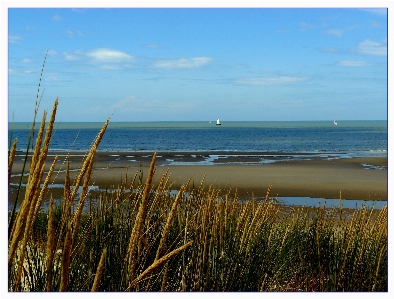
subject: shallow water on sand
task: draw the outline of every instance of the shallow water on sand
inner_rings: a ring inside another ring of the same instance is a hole
[[[342,199],[344,200],[325,198],[297,197],[278,197],[274,199],[278,203],[287,206],[296,206],[315,207],[315,208],[324,206],[327,208],[337,208],[341,207],[345,209],[356,209],[364,207],[371,208],[378,210],[382,209],[385,206],[387,206],[387,201],[383,200],[379,201],[369,200],[350,200]],[[50,190],[55,191],[62,193],[64,187],[63,184],[50,184],[48,187]],[[90,186],[89,189],[90,191],[99,192],[112,192],[108,189],[102,189],[97,186]],[[44,202],[42,207],[45,211],[48,206],[48,202]],[[172,196],[176,196],[178,190],[172,190],[171,193]],[[13,206],[10,201],[8,207],[9,212],[11,211]],[[80,187],[77,193],[77,199],[80,192],[82,191],[82,187]],[[16,187],[14,183],[12,187]],[[85,209],[88,209],[87,204]],[[243,201],[242,197],[240,200]]]
[[[278,203],[285,205],[292,206],[318,207],[334,208],[338,208],[341,206],[345,209],[356,209],[361,208],[365,206],[369,208],[380,209],[387,205],[387,201],[359,200],[344,200],[340,201],[339,199],[313,198],[309,197],[278,197]]]

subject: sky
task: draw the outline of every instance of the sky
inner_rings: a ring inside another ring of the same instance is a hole
[[[8,121],[32,121],[37,95],[41,98],[40,109],[50,111],[57,96],[59,103],[56,120],[61,122],[84,121],[104,122],[110,116],[112,122],[153,121],[213,121],[219,118],[223,121],[253,121],[386,120],[388,112],[388,56],[387,52],[388,32],[387,10],[383,8],[371,9],[359,8],[99,8],[65,8],[8,8]],[[46,56],[39,92],[37,93],[43,63]]]

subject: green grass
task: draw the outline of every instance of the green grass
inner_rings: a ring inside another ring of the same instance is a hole
[[[73,183],[67,174],[64,184],[64,195],[54,204],[52,199],[48,211],[41,210],[42,200],[48,200],[47,187],[40,185],[45,181],[50,181],[51,173],[45,175],[41,170],[45,161],[56,111],[57,100],[44,136],[44,126],[41,131],[43,141],[36,143],[30,165],[29,184],[19,209],[9,215],[9,242],[8,285],[9,291],[126,291],[384,291],[388,291],[388,247],[387,206],[378,212],[362,206],[348,217],[344,217],[342,208],[284,208],[269,198],[269,186],[266,199],[241,201],[236,190],[221,190],[205,185],[203,180],[198,186],[186,181],[175,197],[171,195],[171,181],[168,173],[154,179],[155,159],[154,155],[146,180],[139,171],[131,178],[126,178],[110,191],[97,194],[90,193],[88,187],[94,163],[94,155],[108,123],[104,125],[84,159],[81,171]],[[87,213],[80,212],[87,203],[94,203]],[[78,198],[75,192],[80,185],[84,190]],[[13,158],[10,153],[10,170]]]

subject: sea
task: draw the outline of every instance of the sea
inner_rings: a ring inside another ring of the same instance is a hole
[[[142,151],[150,152],[207,152],[265,152],[279,155],[283,153],[290,154],[334,154],[352,157],[361,156],[387,156],[388,140],[387,121],[336,121],[337,125],[330,121],[221,121],[221,125],[216,125],[216,121],[180,122],[110,122],[97,151],[106,152]],[[50,146],[50,151],[79,151],[84,152],[90,148],[95,137],[104,123],[92,122],[61,122],[55,124],[53,137]],[[9,123],[8,133],[9,141],[18,138],[17,151],[25,151],[31,128],[31,123],[23,123]],[[40,124],[36,124],[37,129]]]
[[[197,164],[218,164],[216,158],[226,156],[233,156],[239,153],[252,155],[256,153],[262,158],[252,163],[274,163],[280,160],[286,160],[309,159],[315,157],[322,159],[332,159],[358,157],[387,157],[388,143],[388,130],[387,121],[344,121],[337,120],[336,125],[332,121],[221,121],[221,125],[216,125],[216,121],[180,122],[110,122],[98,149],[99,152],[108,152],[116,158],[116,152],[157,152],[159,156],[161,152],[190,152],[194,154],[201,152],[205,153],[206,160],[197,162]],[[55,122],[54,131],[49,150],[53,152],[87,152],[104,123],[94,122]],[[31,123],[9,123],[8,136],[10,144],[14,138],[18,138],[17,151],[25,152],[31,129]],[[315,206],[322,203],[334,206],[339,206],[339,200],[324,198],[320,199],[304,197],[284,197],[278,199],[281,204]],[[365,205],[379,209],[386,205],[388,201],[358,201],[350,200],[345,203],[351,208],[355,208]],[[238,163],[230,159],[222,159],[223,163]],[[186,164],[191,163],[183,160],[171,163]],[[374,168],[374,165],[364,165],[365,168]],[[239,163],[249,163],[246,159]],[[37,135],[37,129],[34,134],[34,139]]]

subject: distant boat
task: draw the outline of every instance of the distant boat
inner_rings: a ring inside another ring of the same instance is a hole
[[[217,118],[216,125],[221,125],[219,118],[218,120]]]
[[[337,123],[334,119],[334,124],[336,127]]]

